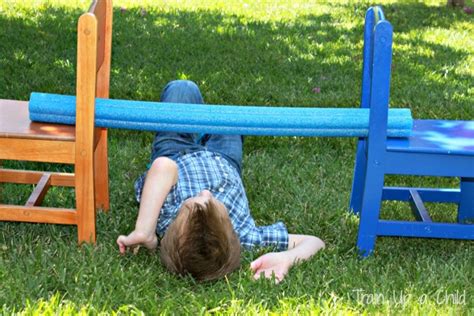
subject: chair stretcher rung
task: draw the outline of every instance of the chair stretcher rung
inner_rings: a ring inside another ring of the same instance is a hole
[[[409,201],[413,214],[418,221],[428,222],[432,222],[432,220],[428,213],[420,196],[416,190],[413,189],[409,191],[410,193],[410,199]]]
[[[32,207],[0,204],[0,221],[32,222],[39,223],[62,224],[77,225],[77,215],[74,209],[63,208],[41,207],[36,206]]]
[[[377,224],[377,228],[376,232],[377,236],[394,236],[409,237],[432,238],[464,239],[474,239],[474,225],[470,224],[439,223],[435,222],[430,223],[420,222],[379,220]]]
[[[45,172],[39,171],[24,170],[4,169],[0,169],[0,182],[22,184],[34,184],[39,182],[44,173]],[[75,183],[74,173],[68,173],[50,172],[51,178],[51,186],[57,186],[74,187]]]
[[[410,190],[415,189],[418,193],[424,202],[429,202],[452,203],[459,203],[460,199],[460,189],[443,188],[439,189],[435,188],[422,188],[400,187],[384,187],[383,192],[382,199],[385,200],[406,201],[410,201]]]
[[[51,174],[49,173],[44,173],[43,175],[36,186],[25,205],[25,206],[29,207],[34,206],[40,206],[47,192],[51,185]]]

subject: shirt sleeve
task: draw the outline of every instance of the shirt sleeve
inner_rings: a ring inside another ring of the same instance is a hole
[[[140,203],[141,197],[142,192],[146,176],[147,172],[145,172],[139,176],[136,180],[134,184],[135,196],[137,202]]]
[[[279,251],[288,250],[288,232],[286,227],[283,222],[278,222],[274,224],[267,226],[255,226],[246,234],[240,238],[241,245],[246,249],[250,249],[254,247],[275,247]]]

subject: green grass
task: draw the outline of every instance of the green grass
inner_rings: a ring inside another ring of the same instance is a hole
[[[146,166],[153,133],[110,130],[110,160],[111,212],[98,214],[98,241],[96,246],[77,247],[75,227],[21,223],[0,223],[0,309],[2,314],[124,314],[159,313],[216,314],[357,314],[362,313],[474,315],[474,293],[472,285],[474,243],[467,241],[378,238],[375,255],[363,261],[357,257],[355,244],[359,218],[347,213],[356,140],[338,138],[248,137],[245,142],[244,177],[252,211],[258,224],[269,224],[278,219],[283,220],[291,232],[314,234],[326,240],[327,248],[310,261],[294,268],[282,284],[275,286],[267,281],[253,282],[247,265],[259,252],[244,253],[242,268],[224,280],[197,285],[192,279],[171,277],[161,266],[158,257],[144,252],[123,257],[117,253],[115,237],[133,229],[137,208],[133,195],[133,182]],[[152,1],[144,1],[145,17],[136,1],[126,0],[115,3],[111,94],[113,98],[157,100],[165,82],[178,78],[187,78],[198,82],[207,103],[317,106],[356,106],[359,100],[363,17],[369,1]],[[472,15],[446,7],[441,1],[384,1],[384,11],[395,28],[391,101],[392,106],[411,108],[416,118],[474,119],[474,25]],[[4,1],[0,2],[0,97],[28,100],[31,91],[74,94],[75,89],[76,18],[87,6],[85,1]],[[456,180],[406,177],[388,177],[391,184],[457,185]],[[22,202],[28,197],[26,186],[3,185],[2,202]],[[46,204],[61,202],[73,208],[74,193],[67,189],[55,189],[46,196]],[[387,202],[382,217],[411,219],[405,204]],[[70,170],[70,167],[5,161],[4,167]],[[433,217],[438,220],[454,220],[454,206],[434,206]],[[311,92],[314,87],[320,87],[321,93]],[[405,303],[400,302],[400,294],[406,297]]]

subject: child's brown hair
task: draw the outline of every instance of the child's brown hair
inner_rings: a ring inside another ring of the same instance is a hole
[[[170,271],[182,275],[191,274],[196,280],[205,281],[219,278],[238,268],[240,264],[240,242],[234,230],[226,209],[224,205],[216,202],[211,199],[204,205],[195,202],[192,206],[182,206],[177,217],[167,230],[161,242],[161,259],[163,263]]]

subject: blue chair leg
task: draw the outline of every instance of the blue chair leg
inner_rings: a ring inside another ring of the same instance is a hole
[[[458,222],[461,223],[470,222],[474,222],[474,178],[461,178],[460,188],[461,194],[458,210]]]
[[[364,190],[364,186],[367,160],[366,156],[365,147],[366,140],[361,138],[358,142],[355,162],[353,179],[349,210],[356,214],[360,214],[362,206],[362,198]]]
[[[382,200],[382,196],[384,179],[384,175],[380,168],[368,166],[366,177],[364,185],[365,188],[362,199],[362,208],[360,216],[359,230],[357,244],[360,254],[364,257],[368,256],[373,252],[375,245],[377,234],[377,228]]]

